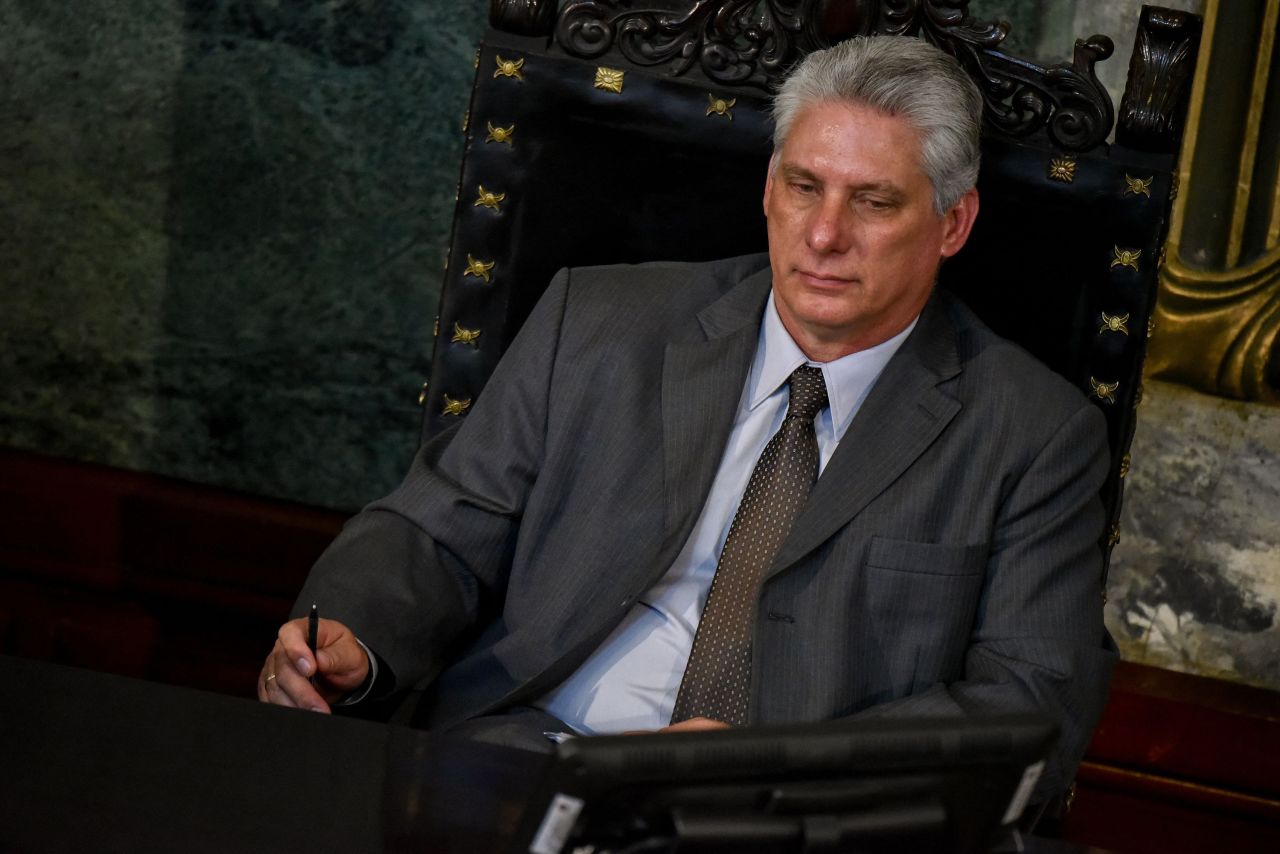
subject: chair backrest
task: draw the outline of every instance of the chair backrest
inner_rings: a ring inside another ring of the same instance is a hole
[[[693,0],[636,5],[624,0],[570,0],[559,9],[549,0],[491,0],[490,28],[480,48],[429,383],[424,388],[424,438],[461,420],[556,269],[566,266],[657,260],[707,260],[766,249],[761,193],[770,150],[769,90],[803,54],[857,34],[924,38],[956,56],[983,90],[985,105],[980,217],[967,247],[942,267],[941,284],[955,291],[998,333],[1022,345],[1089,395],[1106,415],[1114,465],[1102,493],[1109,520],[1105,554],[1117,540],[1120,499],[1141,388],[1142,364],[1176,178],[1176,159],[1200,32],[1196,15],[1144,6],[1119,119],[1092,68],[1114,50],[1105,35],[1077,41],[1073,61],[1045,67],[999,51],[1008,25],[975,20],[963,2],[827,3],[822,0]]]

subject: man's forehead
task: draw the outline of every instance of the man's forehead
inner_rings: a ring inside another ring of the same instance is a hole
[[[798,177],[833,180],[871,189],[900,190],[919,179],[929,181],[921,163],[920,133],[908,120],[856,102],[836,101],[820,101],[805,106],[798,113],[781,148],[774,152],[772,166],[775,173],[787,178]]]

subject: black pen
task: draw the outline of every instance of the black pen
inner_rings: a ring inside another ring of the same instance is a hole
[[[318,605],[313,603],[310,612],[308,620],[308,647],[312,655],[313,663],[313,674],[310,680],[314,686],[316,679],[316,674],[318,671],[318,660],[316,657],[318,634]]]

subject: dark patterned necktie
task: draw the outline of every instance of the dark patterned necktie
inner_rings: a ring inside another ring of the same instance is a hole
[[[819,456],[813,420],[829,401],[821,370],[803,365],[789,376],[790,402],[783,424],[764,449],[751,476],[726,539],[694,639],[671,719],[675,723],[701,715],[737,726],[745,725],[750,694],[751,638],[760,583],[807,497],[817,476]]]

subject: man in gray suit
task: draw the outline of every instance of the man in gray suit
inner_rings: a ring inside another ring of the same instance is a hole
[[[537,748],[546,729],[593,733],[826,720],[846,716],[930,716],[1039,710],[1058,721],[1062,739],[1039,789],[1043,796],[1065,788],[1101,710],[1114,655],[1101,620],[1100,488],[1108,461],[1102,416],[1079,392],[933,287],[939,264],[964,246],[976,214],[980,94],[952,58],[914,38],[856,39],[805,59],[776,97],[775,151],[764,192],[770,254],[718,262],[565,270],[557,275],[460,429],[423,446],[401,488],[357,515],[316,565],[298,603],[323,609],[317,656],[306,651],[304,619],[284,625],[258,681],[262,700],[317,710],[422,685],[419,722]],[[761,470],[783,471],[786,512],[761,504]],[[797,416],[799,387],[818,411]]]

